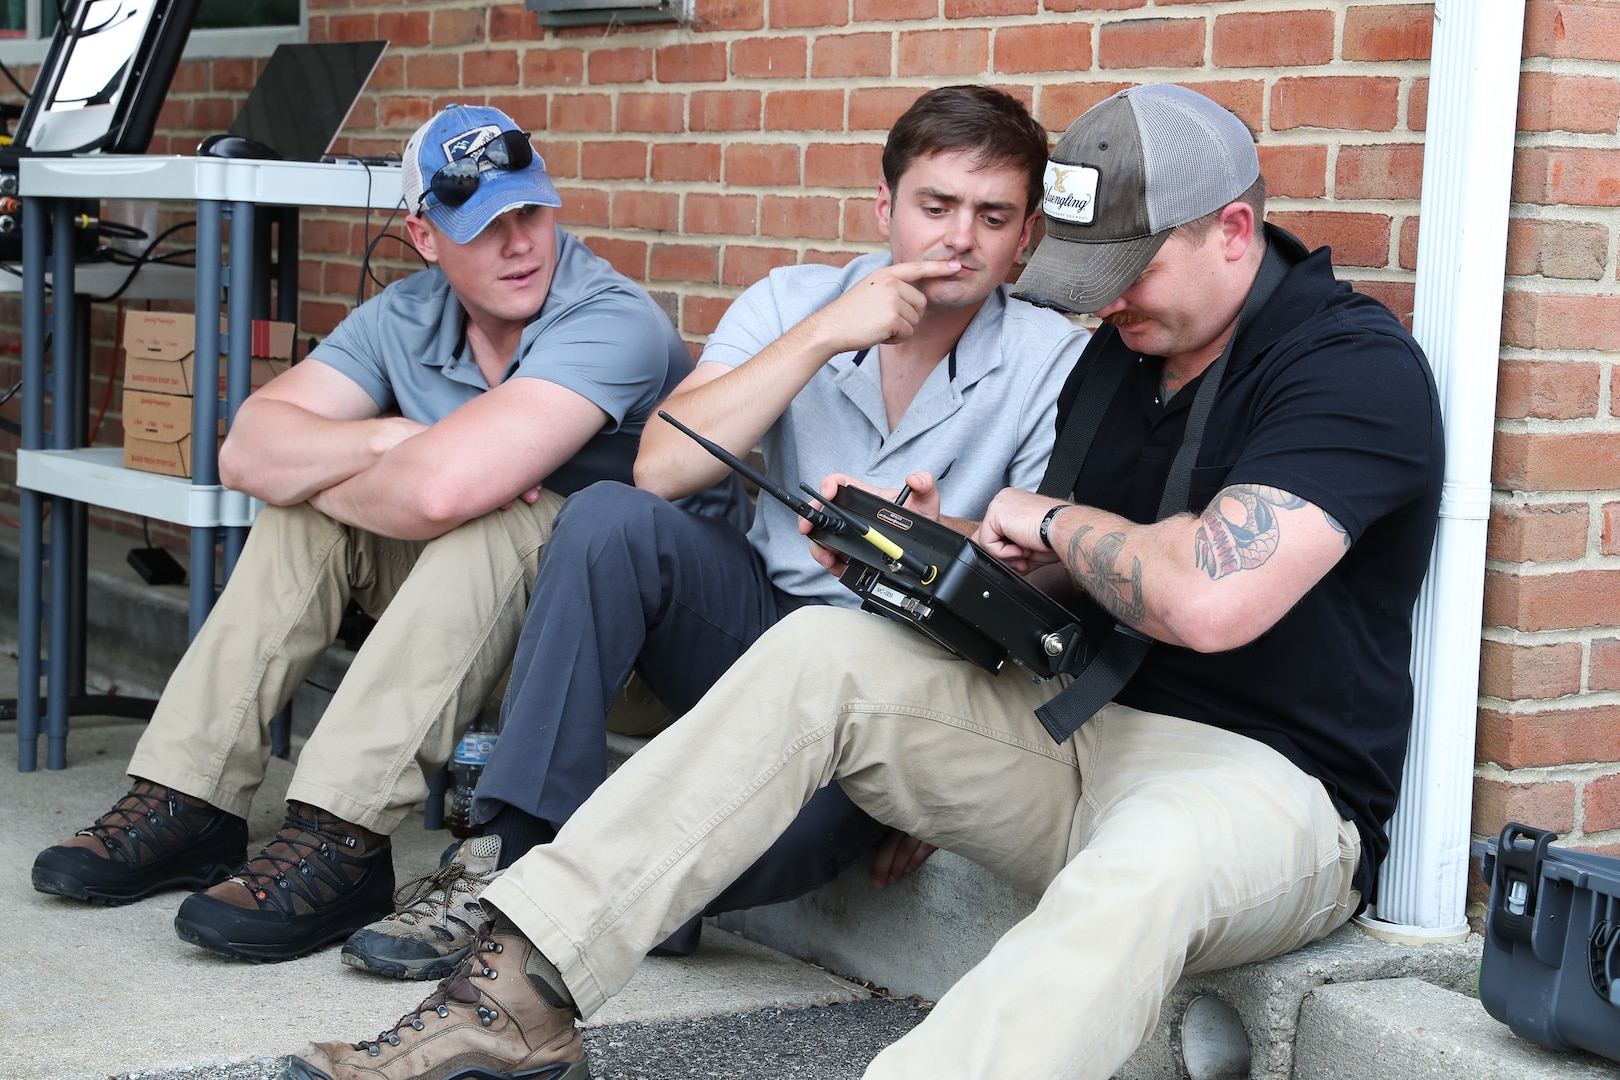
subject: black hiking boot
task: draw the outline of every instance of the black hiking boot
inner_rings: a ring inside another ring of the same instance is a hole
[[[104,905],[126,904],[168,887],[208,887],[221,880],[244,861],[247,843],[246,821],[199,800],[145,780],[136,780],[132,788],[110,811],[69,840],[39,853],[32,868],[32,883],[35,890]]]
[[[306,804],[289,802],[288,816],[280,832],[263,850],[228,879],[185,900],[174,921],[179,937],[218,954],[251,961],[280,961],[305,955],[327,944],[346,939],[361,927],[390,913],[395,884],[389,839]]]

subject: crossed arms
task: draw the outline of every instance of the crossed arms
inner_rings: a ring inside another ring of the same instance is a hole
[[[538,499],[541,481],[570,457],[609,420],[606,412],[583,396],[554,383],[531,377],[513,377],[469,401],[430,427],[401,417],[382,416],[376,402],[353,379],[318,361],[305,361],[273,380],[244,402],[219,455],[221,482],[277,506],[306,502],[341,523],[399,539],[428,540],[519,498],[531,503]]]

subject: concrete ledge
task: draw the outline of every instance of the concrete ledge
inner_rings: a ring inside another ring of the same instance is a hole
[[[1555,1077],[1566,1080],[1612,1080],[1620,1076],[1620,1066],[1588,1054],[1558,1054],[1518,1037],[1488,1015],[1477,1000],[1412,977],[1324,986],[1307,994],[1300,1013],[1294,1047],[1294,1076],[1316,1080],[1455,1078],[1459,1080],[1538,1080]]]
[[[1296,952],[1259,963],[1183,977],[1168,997],[1153,1035],[1119,1074],[1120,1080],[1158,1080],[1165,1077],[1222,1080],[1228,1075],[1270,1080],[1315,1076],[1302,1070],[1295,1056],[1296,1031],[1304,1002],[1312,993],[1328,985],[1399,979],[1417,980],[1458,996],[1473,989],[1483,941],[1476,935],[1456,944],[1393,944],[1379,940],[1351,924]],[[1217,1003],[1221,1006],[1205,1013],[1224,1014],[1240,1026],[1247,1043],[1248,1070],[1226,1074],[1214,1068],[1200,1074],[1189,1067],[1189,1058],[1224,1060],[1221,1054],[1211,1054],[1210,1033],[1192,1021],[1197,1011]],[[1395,1075],[1371,1070],[1358,1075],[1365,1078]],[[1400,1016],[1390,1016],[1390,1023],[1402,1023]],[[1475,1001],[1481,1016],[1489,1019]]]
[[[823,889],[792,902],[720,915],[718,925],[792,955],[809,958],[826,968],[876,983],[894,994],[936,1000],[987,953],[995,942],[1033,909],[1037,898],[1019,892],[970,861],[948,852],[937,852],[925,865],[896,885],[876,891],[869,884],[867,867],[860,862]]]
[[[1400,945],[1383,942],[1351,925],[1304,949],[1269,961],[1183,978],[1167,1000],[1153,1035],[1118,1075],[1119,1080],[1223,1080],[1227,1077],[1279,1080],[1316,1075],[1298,1071],[1294,1057],[1295,1031],[1305,999],[1324,985],[1411,978],[1457,996],[1472,989],[1481,953],[1481,939],[1442,945]],[[868,980],[894,993],[936,1000],[1010,928],[1033,908],[1036,898],[1021,894],[970,861],[941,852],[898,886],[876,892],[868,885],[865,868],[857,865],[823,890],[790,903],[720,916],[719,926],[846,975]],[[1359,1073],[1362,1078],[1389,1075],[1376,1070]],[[1495,1023],[1473,1002],[1482,1020]]]
[[[92,692],[109,690],[151,697],[161,688],[184,650],[188,637],[188,606],[185,586],[148,586],[125,561],[128,550],[143,545],[138,541],[91,529],[89,539],[86,616],[86,653],[89,668],[98,676],[92,680]],[[0,626],[14,634],[18,623],[19,537],[12,531],[0,537]],[[183,565],[185,553],[176,554]]]

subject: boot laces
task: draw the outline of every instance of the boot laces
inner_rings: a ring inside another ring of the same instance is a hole
[[[429,875],[418,878],[400,887],[394,898],[397,911],[392,917],[411,926],[422,920],[437,918],[441,909],[453,905],[455,893],[473,894],[493,880],[496,875],[470,873],[463,863],[452,862]]]
[[[171,822],[180,815],[181,809],[178,798],[172,791],[154,785],[143,791],[132,789],[92,825],[75,835],[95,837],[112,853],[133,857],[138,850],[141,824],[150,820],[155,831],[148,840],[156,841],[155,830],[163,825],[163,812]]]
[[[286,821],[278,834],[257,856],[239,869],[234,877],[255,893],[272,883],[288,879],[289,871],[309,873],[309,859],[313,856],[326,856],[335,848],[353,848],[358,844],[355,838],[337,827],[341,820],[333,816],[319,813],[307,816],[289,810]],[[279,852],[272,850],[281,845],[289,850]]]
[[[433,993],[413,1010],[400,1018],[393,1027],[379,1033],[376,1039],[352,1044],[354,1050],[365,1050],[372,1056],[380,1055],[382,1044],[398,1047],[403,1029],[423,1030],[422,1016],[432,1011],[442,1018],[448,1017],[450,1004],[477,1004],[476,1012],[483,1026],[488,1027],[500,1016],[496,1008],[481,1003],[483,995],[472,980],[479,978],[495,979],[498,975],[483,959],[485,954],[500,954],[504,947],[493,939],[493,921],[485,921],[480,926],[472,949],[453,974],[441,982]]]

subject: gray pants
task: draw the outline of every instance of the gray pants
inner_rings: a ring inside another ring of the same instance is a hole
[[[764,631],[804,602],[775,590],[749,540],[724,520],[694,515],[644,491],[615,482],[600,482],[571,496],[559,514],[534,586],[501,713],[500,738],[476,790],[472,821],[485,824],[506,804],[560,827],[607,777],[608,765],[604,720],[632,666],[657,697],[678,716],[691,708]],[[818,792],[783,838],[708,910],[716,912],[788,899],[823,884],[856,859],[882,829],[833,784]]]

